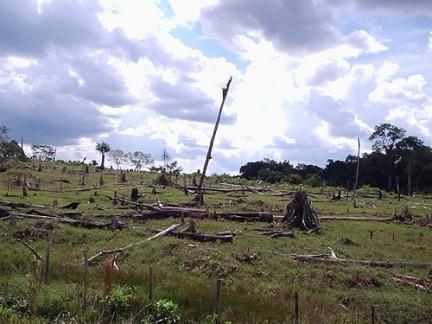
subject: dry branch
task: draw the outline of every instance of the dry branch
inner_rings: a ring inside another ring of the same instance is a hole
[[[427,279],[419,278],[411,276],[404,275],[396,273],[392,273],[394,274],[391,274],[393,280],[404,285],[413,287],[417,289],[431,293],[432,293],[432,281]]]
[[[18,242],[19,242],[29,249],[35,256],[39,261],[42,261],[42,258],[41,257],[29,244],[24,241],[20,239],[14,239]]]
[[[137,246],[141,244],[155,239],[162,236],[166,235],[181,225],[182,224],[174,224],[162,231],[161,231],[154,235],[146,239],[139,241],[135,243],[132,243],[121,248],[110,250],[103,250],[99,252],[90,258],[89,257],[88,262],[90,262],[101,256],[113,254],[117,253],[121,253],[130,248],[136,247]]]
[[[404,261],[378,261],[368,260],[346,259],[341,258],[337,257],[330,247],[330,253],[310,255],[296,254],[292,253],[286,254],[274,253],[280,255],[285,255],[294,258],[295,260],[307,262],[321,262],[341,265],[346,264],[357,264],[369,266],[374,267],[382,267],[386,268],[397,267],[420,268],[427,269],[432,267],[432,263],[423,263]]]

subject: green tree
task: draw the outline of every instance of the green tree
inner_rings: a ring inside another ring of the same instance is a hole
[[[36,159],[42,161],[53,161],[55,156],[55,148],[49,145],[46,145],[36,144],[31,146],[32,154],[31,159]]]
[[[0,142],[6,141],[8,139],[7,135],[8,129],[7,130],[6,126],[0,126]]]
[[[13,141],[1,141],[0,144],[0,162],[4,162],[9,160],[13,160],[26,161],[26,157],[23,150],[22,149],[18,144],[18,143],[12,140]]]
[[[140,171],[143,166],[151,164],[154,162],[151,155],[149,154],[144,153],[140,151],[136,151],[132,153],[130,152],[126,155],[130,163],[134,165],[135,167],[135,171]]]
[[[387,189],[389,192],[392,188],[392,181],[394,176],[395,170],[395,165],[397,157],[396,150],[396,144],[404,138],[406,131],[402,128],[400,128],[389,123],[385,123],[375,126],[375,131],[370,135],[369,140],[373,141],[372,148],[375,152],[384,153],[386,157],[387,171]]]
[[[407,167],[407,194],[411,196],[412,176],[412,171],[414,164],[414,153],[418,150],[423,146],[423,141],[418,138],[414,136],[408,136],[399,141],[396,145],[396,147],[402,159],[406,161]]]
[[[104,166],[105,160],[105,154],[109,152],[111,150],[110,145],[104,142],[100,143],[97,143],[96,146],[96,150],[100,152],[102,157],[101,160],[101,169],[104,170],[105,168],[105,164]]]
[[[115,164],[117,169],[119,169],[119,166],[124,163],[127,162],[127,158],[125,153],[120,149],[114,149],[109,152],[109,157],[111,161]]]

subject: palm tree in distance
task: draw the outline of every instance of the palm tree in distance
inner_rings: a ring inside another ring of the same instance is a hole
[[[100,152],[102,156],[101,163],[101,169],[104,170],[105,154],[106,153],[108,153],[111,149],[108,143],[103,142],[101,143],[97,143],[96,146],[96,150]]]

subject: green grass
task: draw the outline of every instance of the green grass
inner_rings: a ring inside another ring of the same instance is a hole
[[[119,270],[114,273],[113,284],[129,291],[132,296],[128,307],[114,318],[116,322],[133,317],[148,304],[148,268],[152,264],[155,275],[155,299],[167,298],[177,302],[184,323],[201,323],[212,310],[214,299],[216,278],[223,278],[223,318],[234,323],[291,323],[293,316],[293,296],[296,291],[300,294],[300,312],[302,323],[350,323],[354,315],[359,323],[369,321],[370,305],[375,303],[379,319],[394,323],[431,323],[432,298],[430,294],[396,284],[389,275],[391,271],[417,276],[425,276],[427,271],[407,269],[379,269],[355,265],[341,266],[296,262],[282,253],[324,253],[331,247],[338,256],[346,258],[380,260],[400,260],[432,263],[432,230],[414,225],[371,222],[323,222],[321,234],[307,235],[295,230],[295,238],[272,239],[253,230],[270,226],[263,223],[240,223],[221,220],[203,220],[198,223],[198,231],[210,233],[227,230],[235,230],[241,233],[232,244],[208,243],[165,237],[140,245],[130,250],[118,260]],[[178,219],[140,221],[129,220],[129,228],[123,231],[91,230],[59,224],[50,232],[26,239],[42,257],[49,239],[52,243],[51,264],[51,281],[38,287],[35,271],[38,265],[30,251],[14,239],[14,234],[34,224],[35,220],[19,220],[15,225],[0,220],[0,321],[23,323],[52,322],[60,313],[84,323],[97,322],[103,310],[102,295],[105,275],[101,263],[90,267],[90,303],[87,312],[80,310],[79,297],[82,293],[83,272],[82,268],[83,250],[88,247],[90,256],[103,249],[111,249],[139,241],[153,234],[152,230],[163,228],[180,221]],[[148,173],[127,173],[128,185],[117,185],[118,171],[104,170],[105,188],[81,192],[70,191],[78,188],[80,166],[66,166],[71,173],[62,173],[63,164],[44,164],[42,173],[31,170],[26,178],[31,182],[41,178],[40,191],[29,191],[29,197],[22,197],[21,188],[11,185],[16,176],[12,174],[0,174],[0,194],[4,200],[51,206],[55,200],[59,207],[73,201],[82,202],[77,210],[94,219],[98,215],[114,215],[131,211],[125,206],[114,206],[105,195],[129,195],[132,187],[138,187],[144,203],[152,203],[159,199],[165,203],[182,203],[193,199],[176,189],[157,187],[155,195],[149,185],[156,176]],[[319,215],[389,216],[409,204],[415,218],[431,215],[432,201],[425,196],[405,197],[399,202],[390,193],[382,200],[367,198],[358,199],[356,209],[349,200],[331,201],[327,196],[318,194],[320,189],[306,188]],[[246,194],[246,196],[217,194],[205,195],[208,210],[255,211],[265,210],[281,215],[290,197],[277,197],[266,194]],[[258,254],[259,260],[249,263],[239,262],[235,257],[247,251]],[[101,173],[91,170],[85,188],[97,184]],[[50,212],[56,215],[65,211],[58,208],[50,208]],[[69,180],[61,190],[57,179]],[[291,184],[271,188],[291,190]],[[145,311],[136,316],[136,322],[145,315]],[[94,197],[96,203],[88,204],[89,197]],[[337,188],[324,188],[328,194]],[[252,182],[242,182],[248,185],[257,185]],[[372,240],[369,232],[374,231]]]

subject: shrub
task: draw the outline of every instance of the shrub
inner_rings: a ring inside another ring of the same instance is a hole
[[[180,322],[180,316],[178,312],[178,305],[173,302],[173,301],[165,299],[161,299],[155,303],[152,307],[151,311],[142,321],[143,324],[148,324],[163,320],[163,323],[168,324],[174,324]]]

